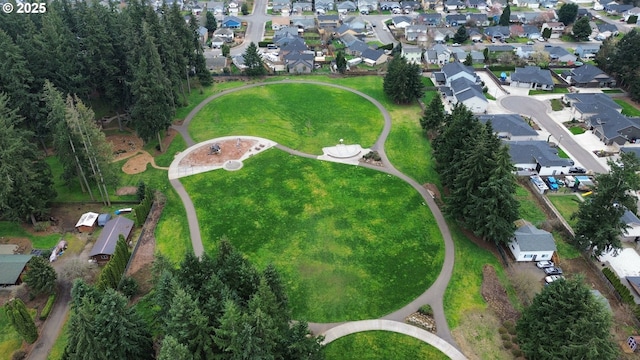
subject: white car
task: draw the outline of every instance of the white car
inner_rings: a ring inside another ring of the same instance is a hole
[[[565,278],[561,275],[551,275],[544,278],[545,282],[545,283],[549,284],[555,281],[561,280]]]
[[[553,267],[554,265],[555,264],[551,261],[538,261],[536,264],[537,267],[541,269],[543,269],[549,267]]]

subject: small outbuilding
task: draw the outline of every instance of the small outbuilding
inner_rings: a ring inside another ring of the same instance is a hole
[[[80,232],[90,232],[95,229],[99,214],[92,212],[87,212],[82,215],[74,227]]]
[[[509,244],[509,248],[516,260],[517,261],[533,261],[550,260],[556,250],[556,245],[551,233],[537,228],[533,225],[529,223],[525,223],[515,230],[514,236]]]
[[[99,264],[104,264],[108,262],[115,251],[116,245],[121,234],[127,242],[130,240],[134,224],[132,220],[119,216],[107,222],[105,226],[89,254],[90,259]]]
[[[111,214],[109,213],[103,213],[98,216],[98,226],[103,227],[105,226],[107,222],[111,219]]]
[[[27,262],[35,255],[0,255],[0,286],[20,285],[22,282],[23,276],[26,270]]]

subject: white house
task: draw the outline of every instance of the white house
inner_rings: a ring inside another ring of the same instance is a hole
[[[621,238],[622,241],[633,241],[640,238],[640,220],[637,215],[630,211],[631,210],[626,210],[621,219],[622,222],[628,226],[624,229]]]
[[[422,61],[422,49],[418,47],[412,47],[406,46],[402,48],[402,56],[406,59],[408,63],[416,64],[420,64]]]
[[[509,147],[509,152],[513,163],[517,171],[523,171],[527,170],[531,172],[536,172],[542,176],[551,176],[563,174],[569,174],[569,170],[572,165],[569,159],[558,157],[558,149],[552,148],[545,140],[533,140],[531,141],[504,141]]]
[[[550,260],[556,250],[556,245],[552,235],[548,232],[537,228],[531,224],[525,223],[515,231],[514,236],[509,244],[509,248],[516,260],[517,261],[533,261]]]

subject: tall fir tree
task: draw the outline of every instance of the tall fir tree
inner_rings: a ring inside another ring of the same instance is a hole
[[[507,4],[502,13],[499,19],[498,25],[503,26],[509,26],[510,24],[511,11],[510,6],[511,5]]]
[[[38,337],[38,331],[32,318],[22,300],[18,298],[13,298],[4,307],[4,309],[10,324],[23,339],[26,343],[33,344]]]
[[[408,104],[413,102],[423,96],[424,92],[424,86],[421,77],[422,77],[419,65],[415,64],[409,64],[406,59],[398,54],[389,64],[387,72],[384,79],[383,88],[385,94],[396,104]]]
[[[267,70],[264,65],[264,63],[259,53],[258,54],[258,49],[255,43],[251,42],[248,46],[243,55],[244,63],[246,67],[245,71],[246,75],[251,76],[261,76],[266,74]]]

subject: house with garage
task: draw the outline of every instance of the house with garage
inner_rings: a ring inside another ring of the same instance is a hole
[[[532,141],[538,139],[540,135],[525,120],[520,114],[484,114],[482,115],[478,115],[477,117],[481,123],[485,124],[490,121],[495,134],[498,138],[513,141]]]
[[[369,48],[364,50],[361,55],[363,63],[369,66],[374,66],[384,64],[387,60],[387,56],[383,50]]]
[[[476,9],[483,11],[486,10],[487,6],[487,2],[484,0],[466,0],[466,6],[467,8]]]
[[[224,12],[224,3],[222,2],[212,1],[208,1],[203,4],[203,8],[205,8],[207,12],[210,12],[217,16],[222,15]]]
[[[563,35],[565,31],[565,27],[564,23],[560,22],[545,22],[542,26],[542,31],[543,31],[548,28],[552,31],[551,32],[550,38],[554,39],[559,38]]]
[[[290,25],[290,17],[288,16],[274,16],[271,21],[272,21],[271,29],[275,31],[285,28],[289,27]]]
[[[602,41],[612,36],[616,36],[620,33],[616,25],[614,24],[602,23],[604,24],[597,24],[596,28],[597,32],[597,35],[595,36],[595,40]]]
[[[315,3],[315,7],[316,11],[321,10],[325,12],[330,11],[334,11],[335,9],[335,1],[333,0],[316,0]]]
[[[223,21],[222,23],[222,27],[224,28],[233,29],[240,29],[242,24],[242,21],[238,18],[234,16],[226,16]]]
[[[486,14],[482,13],[470,13],[466,15],[466,24],[470,26],[485,27],[490,25],[490,21]]]
[[[404,46],[403,45],[401,55],[406,59],[408,63],[415,64],[421,64],[422,62],[422,57],[423,51],[422,49],[418,47],[408,46]]]
[[[292,5],[292,12],[294,13],[301,14],[304,12],[309,12],[313,11],[313,4],[310,2],[293,2]]]
[[[338,12],[342,14],[351,12],[355,12],[357,9],[357,4],[349,0],[338,3],[336,6]]]
[[[467,30],[469,37],[469,38],[473,43],[477,43],[482,42],[483,37],[483,33],[480,30],[480,29],[473,27],[472,27]]]
[[[19,285],[23,282],[23,278],[27,268],[27,262],[35,255],[24,255],[4,254],[0,254],[0,286],[6,286]]]
[[[304,32],[304,31],[316,29],[316,23],[315,18],[313,18],[305,16],[294,16],[292,17],[291,18],[291,26],[296,27],[300,33],[300,31]]]
[[[472,67],[468,66],[458,62],[452,62],[443,66],[440,72],[443,74],[443,85],[450,86],[453,81],[460,78],[465,78],[474,84],[478,84],[482,83]],[[439,72],[434,72],[434,75],[438,73]]]
[[[540,38],[542,35],[541,31],[537,26],[533,25],[525,25],[527,24],[523,25],[524,36],[532,40]]]
[[[552,234],[544,230],[536,228],[533,224],[525,223],[517,228],[511,241],[508,246],[516,261],[535,261],[550,260],[557,249]]]
[[[427,43],[428,39],[428,32],[429,28],[425,25],[411,25],[404,28],[405,36],[406,41],[411,42],[415,42],[419,44],[419,45],[423,45]]]
[[[559,62],[564,63],[572,63],[577,60],[577,56],[568,52],[565,48],[558,46],[545,46],[544,51],[549,54],[550,60]]]
[[[282,46],[280,48],[279,54],[282,59],[289,54],[299,52],[297,53],[301,53],[309,51],[308,47],[302,38],[298,37],[299,38],[294,39]]]
[[[523,45],[515,48],[515,53],[519,58],[526,59],[530,58],[537,51],[539,51],[532,45]]]
[[[472,112],[476,114],[484,113],[486,110],[488,105],[488,101],[485,96],[480,85],[479,86],[476,82],[465,77],[461,77],[451,81],[449,86],[453,99],[449,101],[454,104],[460,103],[464,105]]]
[[[599,50],[601,46],[601,44],[597,43],[599,44],[581,44],[577,46],[574,52],[579,58],[584,59],[591,59],[595,57]]]
[[[92,261],[102,265],[108,262],[115,251],[116,245],[120,236],[122,236],[128,244],[131,237],[134,224],[132,220],[120,216],[108,221],[89,254],[89,256]]]
[[[445,16],[445,23],[449,26],[458,27],[462,25],[465,25],[467,21],[467,16],[464,14],[450,14]]]
[[[443,22],[442,14],[440,13],[421,13],[416,17],[415,22],[415,23],[432,27],[437,27],[442,26]]]
[[[622,15],[627,11],[633,8],[635,6],[631,4],[619,4],[615,2],[611,2],[609,3],[604,5],[604,10],[607,14],[612,15]]]
[[[298,40],[302,40],[299,35],[298,28],[288,27],[286,28],[282,28],[274,33],[272,40],[273,44],[277,45],[279,47],[283,47],[290,43]]]
[[[399,2],[393,1],[381,1],[379,5],[379,9],[382,11],[392,11],[395,9],[401,9],[402,7]]]
[[[572,165],[570,159],[562,158],[559,157],[557,148],[551,147],[548,142],[541,140],[529,140],[527,141],[505,141],[504,143],[508,146],[512,161],[517,171],[524,171],[535,172],[541,176],[551,176],[565,174],[569,174],[569,170]]]
[[[291,1],[289,0],[273,0],[271,9],[273,14],[282,14],[286,16],[290,15],[291,9]]]
[[[621,237],[621,241],[632,242],[636,242],[640,241],[640,220],[637,215],[630,210],[626,209],[620,221],[626,225],[626,227],[622,232]]]
[[[589,117],[598,114],[604,110],[612,109],[620,113],[622,112],[622,107],[618,104],[608,95],[601,93],[571,93],[569,94],[565,94],[562,99],[563,103],[571,107],[571,113],[574,119],[582,121],[586,120]]]
[[[565,78],[565,81],[573,86],[594,88],[601,87],[615,87],[616,83],[614,79],[595,66],[587,64],[570,69],[561,73],[561,77]]]
[[[550,70],[541,68],[537,66],[526,66],[522,68],[515,68],[515,71],[511,75],[511,82],[510,86],[515,87],[551,91],[554,87],[554,82]]]
[[[295,51],[291,52],[284,56],[284,62],[287,68],[287,71],[292,74],[296,74],[311,73],[314,67],[314,56],[313,52],[306,51],[304,52]]]
[[[640,17],[640,7],[635,7],[633,8],[628,10],[624,12],[623,17],[625,22],[628,22],[629,18],[632,16]]]
[[[343,25],[345,25],[349,27],[349,28],[358,32],[362,32],[365,30],[366,26],[366,21],[360,16],[352,16],[343,20]]]
[[[607,146],[621,146],[628,142],[635,143],[640,137],[640,118],[631,118],[623,115],[612,109],[605,109],[597,114],[589,116],[585,121],[585,124],[592,129],[593,133]]]
[[[226,42],[233,42],[234,36],[234,32],[232,29],[226,28],[219,28],[214,31],[213,34],[214,37],[218,37],[222,39]]]
[[[346,35],[340,40],[346,38],[350,39],[353,38],[353,41],[349,40],[346,42],[343,41],[346,47],[345,53],[352,56],[361,57],[364,52],[371,48],[364,42],[356,38],[351,36]]]
[[[317,21],[317,27],[320,29],[324,29],[330,31],[333,29],[338,28],[341,24],[340,18],[339,15],[318,15],[316,19]]]
[[[434,43],[439,44],[444,44],[447,40],[451,38],[455,35],[455,31],[450,27],[427,28],[426,26],[420,30],[427,30],[428,33],[430,33]],[[420,26],[419,24],[414,26]]]
[[[403,29],[411,25],[412,23],[412,19],[407,16],[396,16],[392,18],[392,22],[396,29]]]
[[[447,11],[451,11],[460,10],[466,9],[466,4],[464,1],[460,0],[445,0],[444,3],[444,7]]]
[[[493,42],[505,40],[510,37],[510,30],[509,26],[493,26],[485,28],[484,34],[486,39]]]
[[[367,13],[370,12],[378,10],[378,0],[358,0],[357,3],[358,10],[362,13],[363,12]]]
[[[80,218],[75,225],[75,229],[79,232],[83,233],[87,233],[92,232],[96,228],[97,222],[99,215],[98,213],[90,212],[82,214]]]
[[[513,4],[518,7],[522,7],[532,9],[538,9],[540,6],[540,2],[537,0],[513,0]]]

